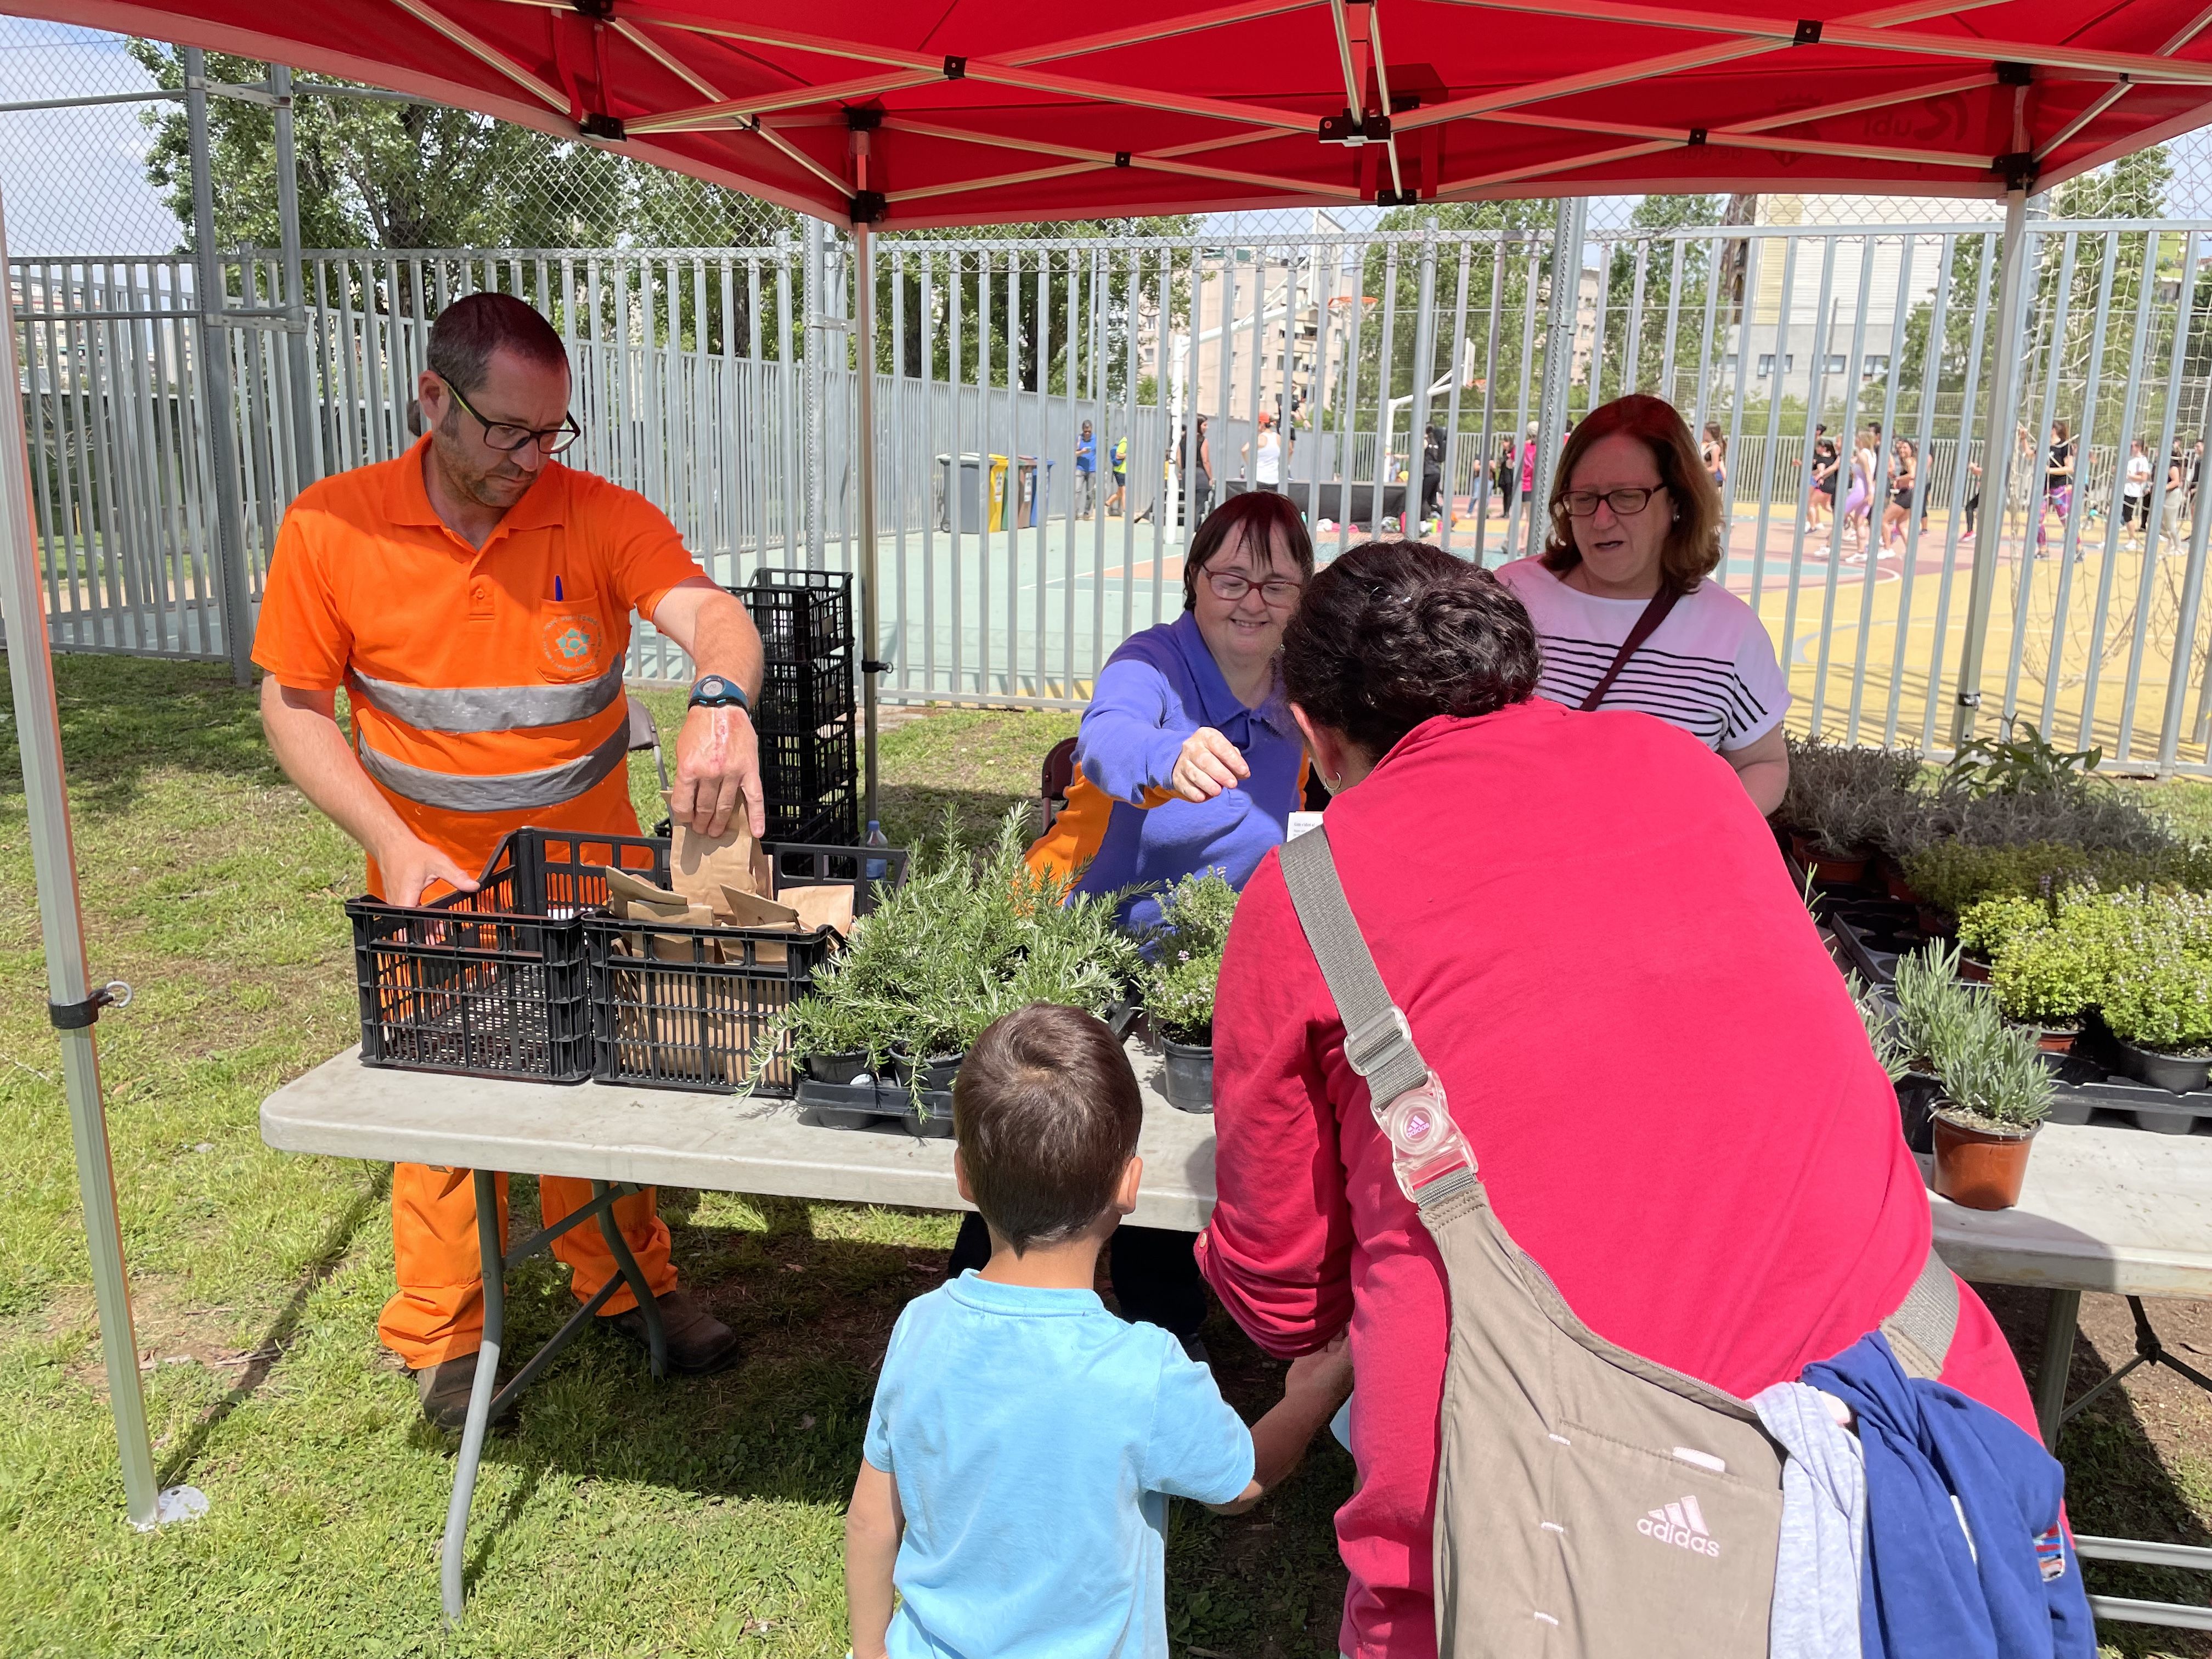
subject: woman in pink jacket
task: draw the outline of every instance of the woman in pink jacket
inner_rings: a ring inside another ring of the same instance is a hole
[[[1533,628],[1518,602],[1484,571],[1427,546],[1394,543],[1358,548],[1315,578],[1285,640],[1285,686],[1333,799],[1326,824],[1352,910],[1474,1152],[1499,1219],[1597,1334],[1744,1398],[1849,1346],[1896,1309],[1928,1259],[1930,1208],[1887,1079],[1760,817],[1727,763],[1688,734],[1639,712],[1575,713],[1532,696],[1539,667]],[[1436,1651],[1431,1559],[1438,1416],[1448,1324],[1443,1273],[1431,1240],[1393,1176],[1391,1151],[1343,1054],[1344,1030],[1270,853],[1245,890],[1230,939],[1214,1019],[1218,1201],[1199,1257],[1221,1300],[1261,1346],[1285,1358],[1316,1350],[1348,1326],[1357,1380],[1349,1432],[1360,1486],[1336,1518],[1350,1581],[1340,1643],[1355,1659],[1422,1659]],[[1966,1288],[1942,1380],[2034,1428],[2019,1367],[1984,1305]]]

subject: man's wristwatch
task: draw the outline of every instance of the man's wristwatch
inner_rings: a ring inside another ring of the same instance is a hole
[[[750,716],[751,707],[750,699],[738,684],[723,676],[710,674],[701,678],[693,684],[689,699],[689,707],[716,708],[733,707]]]

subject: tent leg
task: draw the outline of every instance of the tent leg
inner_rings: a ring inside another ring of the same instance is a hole
[[[872,235],[867,222],[855,220],[853,228],[857,348],[857,469],[859,506],[861,672],[863,678],[864,823],[872,835],[879,822],[878,755],[879,674],[886,665],[874,657],[880,646],[877,505],[875,469],[874,380],[876,356],[876,314]]]
[[[0,592],[33,860],[50,1003],[57,1008],[85,1008],[90,997],[50,644],[43,606],[21,401],[0,398]],[[117,1432],[128,1518],[142,1529],[205,1509],[205,1500],[189,1488],[157,1492],[131,1309],[94,1030],[88,1021],[59,1031],[60,1052],[112,1410]],[[20,385],[15,330],[0,331],[0,384]],[[4,230],[0,230],[0,266],[5,266]]]
[[[287,416],[291,425],[295,461],[295,490],[303,490],[318,477],[314,428],[319,406],[310,379],[304,295],[305,284],[299,215],[291,70],[272,64],[269,71],[272,93],[277,97],[275,129],[281,248],[289,397]]]
[[[1969,604],[1955,688],[1953,742],[1954,749],[1974,736],[1980,696],[1984,650],[2002,550],[2002,532],[2015,447],[2013,423],[2023,343],[2021,309],[2027,265],[2025,242],[2027,191],[2023,186],[2008,191],[1994,372],[1984,428],[1979,513],[1971,575]]]

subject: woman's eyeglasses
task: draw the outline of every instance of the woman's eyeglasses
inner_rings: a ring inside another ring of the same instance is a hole
[[[1562,497],[1568,514],[1574,518],[1588,518],[1593,516],[1601,500],[1609,506],[1615,515],[1621,517],[1632,516],[1644,511],[1654,495],[1666,485],[1646,488],[1622,488],[1606,492],[1570,491]]]
[[[449,380],[446,382],[447,390],[458,404],[482,427],[486,447],[502,453],[514,453],[534,443],[545,455],[560,455],[574,444],[581,435],[580,427],[573,416],[567,416],[560,426],[545,428],[532,428],[516,424],[492,422],[479,413]]]
[[[1256,586],[1265,603],[1271,608],[1287,609],[1297,604],[1304,585],[1299,581],[1280,578],[1272,578],[1258,583],[1235,571],[1206,572],[1206,579],[1212,593],[1224,603],[1237,603]]]

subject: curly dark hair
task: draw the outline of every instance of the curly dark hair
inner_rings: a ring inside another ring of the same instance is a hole
[[[1316,724],[1337,730],[1377,760],[1417,725],[1437,715],[1477,716],[1529,698],[1536,690],[1540,664],[1534,629],[1521,602],[1487,571],[1425,543],[1373,542],[1353,548],[1314,577],[1285,631],[1281,668],[1287,695]]]

